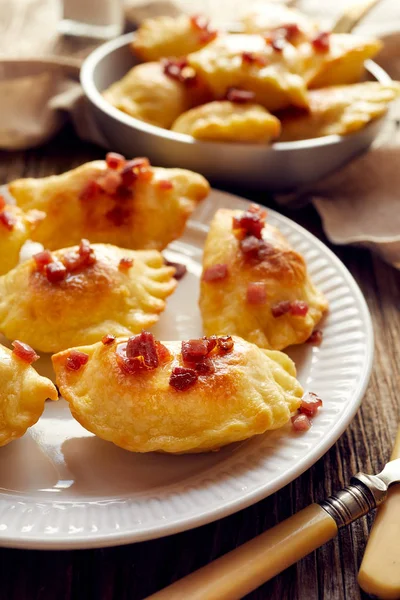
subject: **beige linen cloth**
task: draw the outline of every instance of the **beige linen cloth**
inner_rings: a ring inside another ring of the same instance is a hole
[[[400,269],[400,101],[392,106],[386,126],[371,150],[325,180],[294,195],[277,198],[280,203],[292,202],[295,206],[311,200],[321,216],[325,232],[331,241],[338,244],[357,243],[374,249],[388,262]],[[43,143],[52,137],[68,119],[72,120],[77,133],[81,138],[108,147],[92,120],[89,108],[79,85],[79,59],[9,59],[0,60],[0,149],[14,150],[32,147]],[[394,79],[400,80],[400,2],[396,0],[384,0],[370,14],[359,28],[360,32],[379,34],[386,47],[377,60]],[[155,1],[127,7],[127,21],[135,25],[145,17],[161,14],[176,14],[183,9],[193,13],[199,8],[191,1],[181,2],[179,6],[167,1]],[[325,19],[333,19],[347,6],[347,1],[323,2],[323,8],[319,0],[305,0],[296,4],[314,16],[320,16],[322,8]],[[214,2],[200,3],[208,12],[212,12]]]

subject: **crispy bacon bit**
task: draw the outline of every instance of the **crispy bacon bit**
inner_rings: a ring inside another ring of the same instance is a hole
[[[175,390],[180,391],[185,391],[194,385],[198,379],[198,375],[194,369],[186,367],[175,367],[172,371],[169,381],[169,383]]]
[[[6,205],[6,201],[2,195],[0,195],[0,210],[2,210]]]
[[[126,356],[129,361],[133,359],[139,359],[144,366],[149,369],[153,369],[158,368],[159,362],[155,340],[153,334],[149,332],[143,331],[141,334],[129,338],[126,347]]]
[[[242,55],[242,62],[243,64],[254,65],[261,67],[265,66],[268,64],[268,60],[265,56],[258,55],[252,52],[243,52]]]
[[[283,25],[282,25],[278,27],[276,31],[279,32],[279,35],[285,38],[287,41],[292,42],[298,37],[301,32],[301,30],[297,24],[295,23],[291,23]]]
[[[78,253],[82,260],[85,266],[91,265],[95,263],[96,259],[95,254],[93,249],[90,245],[90,242],[86,239],[81,239],[80,244],[78,249]]]
[[[214,40],[217,36],[217,31],[210,28],[210,24],[209,20],[205,17],[200,15],[192,15],[190,19],[191,24],[194,29],[200,33],[199,38],[200,42],[205,44],[210,42]]]
[[[271,310],[273,317],[277,318],[289,312],[291,307],[291,302],[289,301],[282,301],[277,304],[271,307]]]
[[[307,415],[308,417],[312,417],[316,415],[318,411],[318,408],[322,406],[322,401],[320,397],[314,393],[308,391],[302,398],[301,404],[299,409],[300,413]]]
[[[291,302],[290,311],[290,313],[294,316],[304,316],[308,313],[309,307],[307,303],[303,301],[296,300]]]
[[[161,343],[157,341],[154,343],[156,344],[157,352],[158,357],[161,364],[165,363],[171,360],[171,355],[169,351],[166,347],[166,346]]]
[[[311,426],[311,422],[307,416],[308,415],[302,414],[298,414],[291,418],[292,422],[293,428],[296,431],[305,431],[309,430]]]
[[[54,261],[51,253],[48,249],[43,251],[38,253],[33,256],[34,261],[35,261],[37,268],[38,271],[43,271],[47,265]]]
[[[120,173],[115,170],[108,170],[104,175],[100,176],[97,180],[97,185],[107,194],[111,195],[115,194],[123,182],[122,173]]]
[[[314,48],[317,52],[328,52],[330,48],[330,36],[329,32],[320,32],[311,42]]]
[[[322,342],[323,338],[323,333],[321,330],[317,329],[315,330],[314,330],[310,336],[306,341],[308,343],[319,346]]]
[[[254,211],[247,210],[237,217],[233,217],[233,227],[234,233],[237,231],[244,230],[246,236],[253,236],[258,239],[262,239],[262,230],[265,225],[265,218],[262,210],[258,213]]]
[[[7,210],[3,210],[0,214],[0,222],[8,231],[12,231],[13,230],[16,223],[17,223],[17,219],[15,217],[11,212]]]
[[[179,59],[162,59],[161,62],[163,69],[164,74],[186,85],[194,84],[197,78],[195,70],[189,65],[186,58],[181,58]]]
[[[232,350],[234,345],[234,342],[231,336],[222,336],[218,338],[217,337],[217,342],[219,349],[225,352],[228,352]]]
[[[246,298],[247,304],[258,305],[262,305],[266,303],[267,299],[265,284],[261,282],[253,282],[248,284]]]
[[[200,361],[207,356],[209,352],[207,340],[203,339],[190,339],[190,340],[182,342],[181,347],[182,358],[184,362],[196,362]]]
[[[162,190],[170,190],[174,187],[172,182],[167,180],[159,180],[157,183],[158,187]]]
[[[101,188],[95,180],[90,180],[84,187],[80,193],[78,198],[82,201],[86,201],[91,200],[98,194]]]
[[[36,361],[40,358],[39,356],[29,345],[18,340],[12,341],[13,350],[13,354],[22,360],[30,364]]]
[[[124,257],[119,261],[118,269],[119,267],[119,270],[124,271],[128,270],[133,266],[134,262],[132,258]]]
[[[217,337],[215,336],[204,336],[202,339],[207,341],[208,355],[217,345]]]
[[[237,88],[231,87],[228,88],[225,96],[228,101],[235,103],[244,103],[254,101],[255,95],[253,91],[239,89]]]
[[[196,363],[195,368],[196,372],[201,376],[206,376],[214,373],[215,371],[215,367],[211,360],[207,358],[202,361],[203,362]]]
[[[45,273],[47,278],[50,283],[58,283],[62,281],[66,278],[67,274],[67,270],[65,266],[59,261],[53,261],[45,266]]]
[[[164,259],[167,266],[171,266],[175,268],[175,274],[172,276],[177,280],[179,280],[183,278],[187,271],[187,267],[183,264],[170,261]]]
[[[204,282],[210,282],[219,281],[225,279],[228,275],[228,268],[227,264],[216,264],[209,267],[204,270],[202,278]]]
[[[136,180],[138,176],[137,168],[133,160],[132,161],[128,161],[124,167],[121,172],[122,186],[128,188],[133,185]]]
[[[117,170],[122,167],[125,164],[126,160],[124,156],[118,153],[112,152],[110,152],[106,154],[106,163],[108,168],[112,169]]]
[[[70,273],[80,269],[86,267],[93,265],[96,261],[96,257],[93,249],[90,245],[89,241],[85,239],[82,239],[77,252],[74,251],[66,253],[63,258],[63,263],[68,272]]]
[[[259,249],[261,240],[257,239],[255,236],[251,235],[247,237],[240,241],[240,247],[245,256],[251,257],[257,257]]]
[[[112,335],[111,334],[107,334],[101,340],[104,345],[110,345],[114,343],[116,338]]]
[[[78,370],[87,363],[89,359],[89,355],[85,353],[75,350],[71,350],[67,358],[66,363],[66,368],[73,371],[77,371]]]

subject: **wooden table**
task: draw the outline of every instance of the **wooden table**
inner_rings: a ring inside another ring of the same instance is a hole
[[[127,546],[99,550],[56,552],[25,551],[0,549],[0,600],[139,600],[251,538],[315,500],[320,500],[349,481],[351,475],[362,469],[373,473],[388,459],[399,419],[397,387],[400,383],[400,284],[399,273],[365,249],[332,247],[334,251],[347,266],[362,289],[372,314],[376,339],[376,353],[371,381],[362,405],[352,424],[329,452],[301,477],[272,496],[247,509],[224,519],[200,528],[163,539]],[[365,597],[357,586],[357,573],[363,554],[372,515],[340,532],[338,537],[249,596],[250,600],[295,600],[342,599],[357,600]],[[62,54],[84,54],[88,48],[80,42],[61,41],[49,35],[51,27],[43,27],[43,16],[54,15],[53,8],[46,0],[0,0],[0,51],[27,55],[27,50],[49,49]],[[100,148],[80,142],[69,127],[47,146],[23,152],[0,153],[0,184],[22,176],[41,176],[63,171],[86,161],[103,156]],[[311,207],[295,212],[284,212],[311,231],[327,244],[318,215]],[[40,41],[34,36],[31,45],[26,35],[42,26],[43,35]],[[261,202],[266,196],[246,194]]]

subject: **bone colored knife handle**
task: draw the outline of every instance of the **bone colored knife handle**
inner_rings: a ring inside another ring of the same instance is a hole
[[[298,513],[248,542],[148,598],[152,600],[238,600],[311,552],[335,536],[337,532],[337,526],[333,518],[317,504],[312,504]]]
[[[360,569],[358,579],[360,587],[366,592],[382,599],[400,599],[400,483],[389,488],[386,500],[378,510],[370,535]],[[400,458],[400,430],[399,428],[391,459]]]

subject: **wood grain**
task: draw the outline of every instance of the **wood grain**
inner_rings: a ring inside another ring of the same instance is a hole
[[[357,470],[375,471],[389,458],[399,419],[398,387],[400,382],[400,274],[365,249],[333,247],[334,251],[347,266],[362,289],[372,314],[376,339],[376,351],[372,378],[361,408],[350,427],[324,457],[298,479],[272,496],[245,510],[206,526],[162,539],[128,546],[99,550],[59,552],[41,552],[0,549],[0,600],[140,600],[277,523],[313,501],[317,501],[344,485]],[[369,516],[341,532],[337,538],[248,596],[248,600],[358,600],[366,597],[359,589],[356,578],[373,516]],[[51,52],[62,55],[85,55],[93,45],[87,42],[58,39],[54,32],[56,3],[49,0],[0,0],[0,49],[1,53],[22,55]],[[67,128],[47,146],[24,152],[0,153],[0,184],[22,176],[38,176],[61,172],[89,160],[102,157],[102,150],[77,140],[71,128]],[[318,215],[310,206],[297,212],[282,211],[326,242]],[[266,194],[248,194],[245,189],[244,195],[281,211]]]

